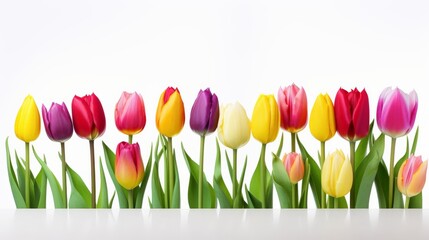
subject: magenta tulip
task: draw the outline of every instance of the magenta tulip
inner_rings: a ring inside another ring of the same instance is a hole
[[[49,112],[43,104],[42,107],[42,115],[45,128],[48,137],[53,141],[60,142],[64,142],[71,138],[73,131],[73,124],[68,109],[64,103],[61,105],[56,103],[52,103],[51,108],[50,106]]]
[[[146,122],[146,118],[145,107],[143,99],[141,95],[135,92],[133,93],[123,92],[119,100],[116,105],[115,110],[115,123],[119,131],[127,135],[132,135],[136,134],[140,132],[144,129]]]
[[[407,94],[398,88],[392,89],[391,87],[387,87],[381,94],[379,98],[377,109],[377,124],[380,130],[387,135],[395,138],[403,136],[410,132],[414,124],[418,107],[418,100],[416,92],[414,90]]]
[[[97,96],[93,92],[93,94],[82,97],[74,96],[72,103],[72,114],[75,131],[78,136],[89,140],[93,140],[103,135],[106,127],[106,121],[104,111],[102,105]]]
[[[341,88],[340,88],[336,95],[334,107],[336,124],[337,131],[341,137],[345,138],[346,140],[353,141],[359,140],[363,138],[368,134],[369,130],[369,101],[368,96],[364,88],[360,93],[356,88],[349,92]]]
[[[280,112],[281,123],[281,127],[285,130],[292,133],[296,133],[302,130],[306,126],[307,122],[307,99],[305,90],[296,86],[297,85],[293,84],[285,88],[279,88],[278,95],[278,100]]]
[[[205,91],[200,90],[196,99],[192,107],[190,117],[190,126],[193,131],[203,136],[210,133],[214,132],[216,130],[219,118],[219,106],[218,99],[215,93],[213,95],[208,87]]]

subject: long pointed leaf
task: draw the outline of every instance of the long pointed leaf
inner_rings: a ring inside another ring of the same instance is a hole
[[[69,166],[67,166],[67,172],[70,182],[71,189],[69,203],[69,207],[72,208],[91,208],[92,206],[92,195],[88,188],[80,176]]]
[[[292,203],[291,194],[292,185],[286,171],[282,162],[277,156],[273,154],[273,177],[276,188],[277,193],[281,207],[282,208],[290,208],[292,207]]]
[[[301,187],[301,196],[299,204],[300,209],[301,208],[307,208],[308,198],[308,189],[310,176],[311,170],[308,160],[309,159],[305,159],[305,171],[304,176]]]
[[[108,190],[105,176],[104,169],[101,158],[101,156],[99,160],[100,170],[100,188],[97,205],[97,208],[109,208],[109,203]]]
[[[135,201],[135,208],[141,208],[142,206],[143,198],[146,188],[151,172],[152,168],[152,158],[153,150],[151,145],[151,149],[149,159],[145,168],[144,176],[142,182],[139,187],[138,190]]]
[[[8,142],[8,137],[6,140],[6,152],[7,164],[9,181],[11,188],[12,194],[17,208],[26,208],[26,204],[24,198],[18,185],[18,183],[16,177],[15,172],[12,165],[11,160]]]
[[[213,180],[213,184],[215,193],[218,200],[221,208],[232,208],[233,206],[231,195],[228,190],[223,179],[221,169],[221,157],[219,143],[217,139],[216,140],[216,158],[214,171]]]

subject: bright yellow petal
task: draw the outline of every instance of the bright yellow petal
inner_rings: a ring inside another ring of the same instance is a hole
[[[270,118],[270,129],[269,131],[270,135],[268,141],[269,142],[273,142],[277,137],[279,131],[280,125],[280,114],[278,105],[275,99],[274,95],[270,95],[269,97],[270,113],[271,111]]]
[[[23,103],[18,112],[15,122],[15,133],[18,138],[25,142],[29,142],[33,141],[37,139],[40,133],[40,114],[37,106],[32,96],[28,95],[25,99]]]
[[[269,134],[270,120],[270,115],[269,102],[266,96],[264,95],[260,95],[255,105],[252,116],[252,124],[251,128],[253,137],[262,143],[268,143]]]
[[[336,129],[335,116],[333,103],[331,99],[328,94],[325,94],[324,97],[327,105],[328,115],[329,131],[328,139],[327,140],[331,138],[335,135],[336,131]]]
[[[159,99],[156,113],[156,126],[159,131],[160,128],[159,124],[160,120],[162,111],[164,104],[164,100],[165,90],[161,95]]]
[[[162,108],[159,120],[159,125],[158,129],[160,133],[168,137],[172,137],[178,134],[182,129],[184,125],[185,118],[184,105],[180,95],[176,90],[170,97],[168,101],[164,105]]]

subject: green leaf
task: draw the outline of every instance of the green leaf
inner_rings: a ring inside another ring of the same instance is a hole
[[[418,139],[419,131],[419,127],[417,127],[413,142],[410,154],[414,155],[416,150]]]
[[[395,176],[394,181],[394,193],[393,204],[393,208],[399,208],[403,209],[404,207],[403,197],[402,194],[397,187],[397,179]]]
[[[251,179],[250,186],[250,191],[252,196],[257,198],[261,203],[262,201],[261,199],[265,196],[266,207],[271,204],[268,201],[270,197],[271,196],[267,196],[268,183],[270,182],[271,175],[266,166],[265,162],[264,163],[264,168],[266,180],[266,182],[265,180],[266,186],[261,186],[262,183],[261,178],[261,164],[263,160],[264,162],[266,157],[262,155],[262,150],[261,153],[259,157],[258,163],[254,172]],[[272,200],[272,195],[271,198]]]
[[[369,131],[366,137],[360,140],[359,144],[355,152],[355,169],[358,169],[359,166],[362,161],[367,154],[367,150],[369,145],[369,140],[371,137],[374,124],[374,120],[373,120],[370,125]]]
[[[301,208],[307,208],[308,198],[308,189],[310,176],[311,168],[310,170],[310,165],[307,158],[306,160],[305,158],[305,171],[304,176],[301,187],[301,196],[299,204],[300,209]]]
[[[380,162],[381,162],[384,151],[385,141],[385,135],[381,134],[375,142],[368,155],[364,158],[359,166],[356,170],[354,180],[356,196],[355,208],[368,208],[372,186],[375,178],[377,174]]]
[[[229,171],[231,182],[234,182],[234,172],[233,167],[228,154],[226,150],[225,151],[225,155],[227,162],[228,169]],[[238,150],[237,151],[238,153]]]
[[[152,183],[151,187],[152,191],[152,200],[150,200],[149,199],[151,208],[166,208],[165,203],[165,195],[160,182],[158,169],[159,167],[159,162],[165,150],[164,146],[158,154],[158,143],[155,149],[156,155],[154,165],[152,171]]]
[[[37,160],[41,166],[46,176],[50,186],[54,202],[55,208],[65,208],[65,200],[63,197],[63,192],[61,186],[58,181],[54,174],[51,171],[44,161],[42,161],[36,152],[34,146],[33,147],[33,152]]]
[[[112,208],[113,202],[116,195],[116,192],[114,192],[109,202],[109,208]]]
[[[409,208],[414,208],[421,209],[423,205],[423,201],[422,192],[421,193],[415,196],[410,198]]]
[[[135,201],[135,208],[140,208],[142,207],[144,192],[145,194],[146,187],[151,173],[152,165],[152,160],[153,146],[151,146],[151,149],[149,159],[145,168],[144,176],[142,182],[139,187],[136,194]]]
[[[310,167],[310,178],[309,180],[316,206],[319,208],[321,207],[320,197],[321,195],[321,172],[319,167],[313,158],[309,155],[307,151],[299,139],[299,137],[297,137],[298,146],[299,146],[303,159],[307,159]]]
[[[377,173],[375,179],[375,184],[377,192],[378,200],[379,204],[379,208],[387,208],[388,204],[388,199],[389,177],[388,172],[386,166],[382,160],[380,164],[379,164]]]
[[[35,180],[36,184],[37,185],[39,190],[36,193],[38,194],[34,197],[37,199],[37,204],[38,202],[37,208],[46,208],[46,201],[47,183],[47,178],[43,170],[44,169],[41,169],[38,174]]]
[[[248,203],[248,207],[251,208],[262,208],[262,203],[251,193],[252,192],[247,189],[247,186],[245,186],[246,198],[247,196]]]
[[[17,152],[15,150],[15,160],[17,168],[17,171],[18,185],[22,195],[23,196],[25,197],[25,184],[26,186],[25,179],[25,174],[26,176],[25,170],[21,161],[18,156]]]
[[[8,142],[8,138],[6,138],[6,144],[5,142],[6,148],[6,152],[7,164],[9,181],[11,188],[12,194],[17,208],[26,208],[26,204],[24,199],[24,195],[22,194],[17,181],[14,169],[13,168],[11,161],[10,152]]]
[[[273,154],[273,176],[274,182],[279,200],[282,209],[283,208],[290,208],[292,207],[292,203],[291,194],[292,185],[282,162],[279,157]]]
[[[114,185],[117,194],[120,207],[121,208],[128,208],[127,192],[121,186],[116,179],[115,172],[115,161],[116,157],[115,153],[103,142],[102,142],[105,158],[106,166],[108,170],[109,174]]]
[[[109,201],[107,185],[105,176],[104,169],[101,158],[101,156],[99,160],[100,168],[100,188],[97,205],[97,208],[109,208]]]
[[[281,135],[281,139],[278,147],[276,152],[276,156],[280,158],[281,158],[280,155],[282,151],[284,138],[283,133]]]
[[[172,202],[171,208],[180,208],[180,185],[179,174],[176,159],[175,151],[173,149],[173,159],[175,174],[175,178],[173,191]]]
[[[243,208],[247,207],[247,203],[244,200],[242,193],[242,189],[244,182],[244,178],[247,166],[247,156],[246,156],[243,168],[240,179],[238,182],[238,187],[237,191],[238,191],[236,198],[235,200],[234,198],[233,207],[236,208]]]
[[[69,208],[91,208],[92,206],[92,195],[88,188],[80,176],[68,165],[67,168],[67,174],[69,178],[70,182],[71,189],[69,203]]]
[[[221,157],[219,143],[217,139],[216,140],[216,159],[213,178],[213,184],[215,193],[218,200],[221,208],[232,208],[233,206],[232,199],[231,195],[228,190],[223,179],[221,171]]]

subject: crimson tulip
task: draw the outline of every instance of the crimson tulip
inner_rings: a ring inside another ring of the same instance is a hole
[[[89,140],[93,140],[103,135],[106,127],[106,121],[104,111],[101,103],[97,96],[93,93],[90,95],[86,95],[83,97],[74,96],[72,103],[72,114],[75,132],[79,137],[88,139]]]

